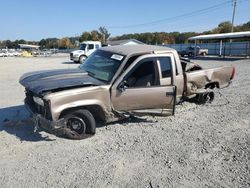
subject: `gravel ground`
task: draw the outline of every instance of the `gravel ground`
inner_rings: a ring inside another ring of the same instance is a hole
[[[18,79],[23,73],[36,70],[63,68],[73,68],[79,66],[68,61],[68,56],[57,56],[55,57],[20,58],[0,58],[0,77],[1,81],[0,87],[0,187],[111,187],[218,187],[250,187],[250,60],[244,60],[234,59],[221,61],[215,60],[197,60],[198,63],[205,67],[211,67],[231,64],[236,67],[237,73],[234,81],[231,86],[220,91],[222,95],[217,91],[215,101],[211,104],[202,106],[186,102],[177,106],[176,115],[169,117],[145,117],[127,120],[119,123],[114,123],[98,128],[95,136],[84,140],[71,140],[59,138],[42,131],[33,133],[33,127],[28,123],[18,123],[10,125],[4,125],[4,119],[15,120],[25,119],[28,114],[23,107],[24,89],[18,84]]]

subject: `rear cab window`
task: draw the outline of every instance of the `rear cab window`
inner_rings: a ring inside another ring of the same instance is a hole
[[[172,77],[172,62],[171,57],[157,57],[158,63],[159,61],[160,71],[160,81],[161,85],[171,85]]]
[[[171,61],[170,57],[159,57],[158,60],[160,64],[161,70],[162,78],[166,78],[171,77],[172,73],[171,68]]]

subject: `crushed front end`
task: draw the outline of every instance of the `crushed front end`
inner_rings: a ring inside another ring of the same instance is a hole
[[[60,136],[65,134],[66,125],[63,119],[59,119],[58,121],[53,121],[51,114],[50,107],[50,102],[45,100],[41,97],[36,95],[32,92],[26,89],[26,97],[24,102],[26,107],[31,114],[32,121],[34,122],[36,132],[37,128],[42,128],[49,132],[50,133]]]

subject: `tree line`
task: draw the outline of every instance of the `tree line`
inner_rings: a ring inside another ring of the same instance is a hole
[[[80,42],[88,40],[101,41],[102,43],[106,43],[107,39],[110,37],[110,33],[108,31],[105,27],[101,27],[97,30],[93,30],[90,32],[84,31],[81,35],[74,37],[64,37],[60,39],[56,38],[50,38],[42,39],[39,41],[27,41],[23,39],[14,41],[6,40],[0,41],[0,49],[3,48],[15,49],[19,48],[19,44],[27,44],[38,45],[43,49],[49,49],[53,48],[62,49],[70,49],[78,47]]]
[[[188,43],[188,38],[191,37],[199,35],[212,34],[226,33],[230,33],[232,28],[232,24],[228,21],[220,23],[216,28],[215,28],[211,30],[202,32],[203,33],[191,32],[181,32],[183,33],[177,32],[168,32],[170,33],[164,32],[153,32],[129,34],[125,34],[121,36],[114,37],[110,40],[121,40],[133,38],[143,42],[147,44],[175,44]],[[250,22],[247,22],[247,23],[240,25],[235,26],[234,28],[234,32],[246,31],[250,31]],[[209,42],[216,42],[216,40],[209,40],[211,41],[206,41]],[[240,39],[238,40],[233,40],[236,41],[241,41],[246,39]]]
[[[100,41],[105,44],[109,39],[110,41],[117,40],[132,39],[136,39],[146,44],[170,44],[187,43],[189,37],[191,37],[203,34],[211,34],[226,33],[231,32],[232,24],[228,21],[226,21],[221,23],[215,28],[211,30],[200,33],[194,32],[148,32],[142,33],[126,34],[119,36],[114,37],[110,37],[110,34],[107,28],[101,27],[97,30],[93,30],[89,32],[85,31],[81,35],[74,37],[65,37],[60,39],[56,38],[50,38],[42,39],[39,41],[26,41],[22,39],[13,41],[7,40],[0,41],[0,48],[19,48],[18,44],[28,44],[39,45],[42,49],[46,48],[48,49],[52,48],[65,49],[77,48],[80,42],[88,40]],[[246,31],[250,31],[250,21],[241,25],[234,26],[234,32]],[[242,41],[247,39],[240,39],[236,41]],[[217,42],[215,40],[208,42]]]

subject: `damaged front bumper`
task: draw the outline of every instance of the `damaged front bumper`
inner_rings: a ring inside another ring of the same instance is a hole
[[[30,113],[31,115],[31,119],[34,124],[34,131],[37,131],[38,128],[41,128],[52,134],[59,136],[61,136],[65,134],[67,128],[65,123],[64,119],[60,119],[56,121],[52,121],[45,118],[40,114],[34,113],[26,104],[26,107]]]
[[[32,114],[32,120],[34,123],[34,127],[35,125],[34,131],[35,131],[39,128],[41,128],[52,134],[59,136],[60,136],[64,135],[67,128],[65,123],[64,119],[61,119],[57,121],[51,121],[46,119],[39,114]]]

